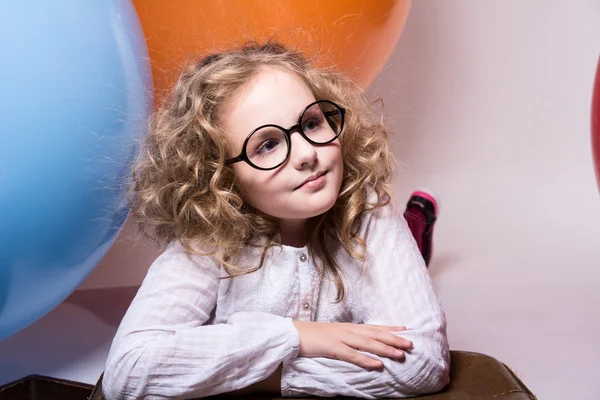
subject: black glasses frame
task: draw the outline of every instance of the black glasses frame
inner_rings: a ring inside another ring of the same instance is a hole
[[[324,145],[332,142],[337,139],[343,130],[346,110],[330,100],[318,100],[308,105],[300,115],[297,123],[288,129],[282,127],[274,124],[269,124],[263,125],[253,130],[247,137],[244,142],[241,153],[237,156],[226,160],[224,165],[228,165],[242,161],[259,170],[273,170],[284,164],[288,159],[291,152],[291,133],[298,132],[305,140],[314,145]],[[251,136],[257,131],[267,127],[271,127],[279,129],[284,132],[287,145],[287,154],[283,161],[273,167],[267,168],[258,167],[250,161],[247,155],[246,148]],[[301,125],[304,115],[313,105],[322,103],[326,103],[335,107],[338,111],[331,111],[323,113],[325,117],[334,115],[339,111],[341,118],[340,126],[338,131],[332,139],[326,142],[316,142],[310,139],[303,131]]]

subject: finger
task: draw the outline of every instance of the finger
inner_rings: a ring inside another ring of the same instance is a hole
[[[413,347],[413,341],[403,338],[392,333],[386,332],[375,332],[374,336],[370,336],[374,339],[381,342],[393,347],[406,350]]]
[[[358,326],[366,327],[383,331],[402,331],[407,330],[407,326],[389,326],[381,325],[361,324],[354,324]]]
[[[342,361],[345,361],[354,364],[363,368],[372,369],[376,369],[380,368],[384,365],[381,361],[361,353],[353,348],[346,346],[340,346],[336,354],[336,358]]]
[[[343,343],[353,348],[389,358],[400,359],[404,358],[404,352],[400,349],[393,347],[394,339],[399,339],[394,335],[379,331],[373,330],[365,335],[361,335],[350,332],[345,337]],[[393,344],[389,345],[385,344],[383,340],[387,340]]]
[[[363,325],[358,328],[352,330],[351,332],[357,335],[361,336],[365,336],[377,341],[384,343],[390,346],[402,349],[410,349],[413,345],[412,341],[405,339],[387,331],[379,329],[376,329]]]

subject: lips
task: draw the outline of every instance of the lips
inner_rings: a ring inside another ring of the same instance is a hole
[[[322,171],[314,175],[312,175],[301,184],[294,189],[295,190],[299,189],[300,188],[304,185],[309,182],[317,179],[321,176],[327,173],[327,171]]]

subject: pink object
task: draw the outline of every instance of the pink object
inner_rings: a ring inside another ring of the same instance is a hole
[[[426,264],[429,265],[433,248],[433,235],[434,225],[437,219],[438,213],[438,205],[437,201],[433,195],[424,191],[420,190],[412,193],[405,210],[404,216],[413,235]]]

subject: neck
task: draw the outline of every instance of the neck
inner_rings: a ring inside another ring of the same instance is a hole
[[[307,221],[309,220],[303,219],[297,220],[280,220],[278,221],[281,232],[281,244],[294,247],[301,247],[305,246],[307,241],[306,237]]]

